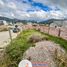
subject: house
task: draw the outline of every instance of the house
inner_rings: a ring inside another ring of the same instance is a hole
[[[8,23],[4,20],[0,20],[0,25],[8,25]]]
[[[59,27],[63,27],[67,28],[67,20],[53,20],[53,23],[50,24],[50,27],[56,27],[54,26]]]

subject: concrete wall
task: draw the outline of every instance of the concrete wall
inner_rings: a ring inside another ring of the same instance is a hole
[[[63,38],[63,39],[67,40],[67,28],[60,28],[50,27],[50,28],[47,26],[40,26],[38,25],[34,27],[35,26],[30,25],[26,25],[25,24],[24,29],[34,29],[38,30],[38,28],[41,32],[48,33],[51,35],[56,36],[58,36],[58,35],[59,33],[59,28],[60,30],[60,36],[59,37]]]
[[[59,28],[49,27],[51,28],[47,27],[41,27],[40,31],[41,29],[41,33],[42,32],[48,33],[51,35],[60,37],[67,40],[67,29],[65,28],[60,28],[60,36],[58,36],[59,34]],[[49,32],[48,31],[49,29]]]

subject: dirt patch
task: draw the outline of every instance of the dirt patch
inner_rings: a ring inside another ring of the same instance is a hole
[[[1,26],[0,27],[0,32],[4,31],[8,31],[8,26],[3,25]]]
[[[40,62],[43,63],[41,62],[46,63],[47,62],[48,67],[63,67],[61,66],[66,67],[67,67],[67,59],[66,61],[67,57],[65,50],[57,44],[53,43],[55,42],[47,41],[43,41],[41,42],[36,43],[36,46],[34,47],[29,48],[24,54],[23,59],[27,59],[31,61],[33,63],[34,62],[38,62],[36,63]]]
[[[48,40],[48,37],[46,36],[44,36],[40,34],[32,34],[34,35],[30,35],[28,39],[28,41],[34,43],[44,40]]]

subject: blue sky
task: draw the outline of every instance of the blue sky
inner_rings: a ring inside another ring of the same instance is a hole
[[[0,0],[0,16],[3,16],[11,18],[26,19],[31,19],[42,20],[52,18],[58,18],[56,19],[63,18],[67,18],[67,6],[66,8],[67,4],[67,0]]]

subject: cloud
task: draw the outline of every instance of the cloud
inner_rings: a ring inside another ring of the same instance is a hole
[[[48,17],[47,16],[48,13],[42,10],[38,10],[40,11],[36,11],[31,13],[30,14],[31,17],[35,17],[44,19]]]
[[[7,7],[14,9],[17,9],[16,4],[12,2],[9,2],[7,5]]]
[[[0,6],[3,6],[4,4],[5,3],[1,0],[0,1]]]
[[[56,19],[61,18],[67,18],[67,9],[66,5],[67,1],[65,0],[61,0],[63,1],[59,0],[58,1],[56,0],[0,0],[0,15],[12,18],[25,19],[30,19],[39,20],[43,20],[53,18],[58,18]]]
[[[57,19],[63,19],[65,17],[63,12],[61,11],[50,11],[49,13],[50,17]]]
[[[65,8],[63,9],[67,9],[66,5],[67,7],[67,0],[33,0],[33,1],[41,3],[45,5],[47,5],[53,8],[57,8],[56,7],[61,9]]]
[[[30,14],[30,16],[34,18],[35,17],[36,17],[43,20],[48,19],[52,19],[53,18],[57,19],[61,19],[65,18],[65,14],[61,11],[53,11],[55,10],[47,12],[46,11],[40,10],[41,11],[36,11]]]
[[[1,17],[3,15],[1,14],[0,14]]]
[[[0,13],[3,14],[3,16],[13,17],[12,16],[14,17],[14,16],[18,18],[18,14],[21,17],[22,13],[23,13],[23,11],[27,11],[28,9],[32,9],[32,6],[28,4],[22,3],[21,2],[17,2],[16,0],[3,0],[3,2],[2,2],[2,0],[0,0],[1,2],[0,3],[2,4],[2,3],[4,3],[4,6],[3,6],[2,5],[0,6]],[[21,11],[20,13],[19,11]],[[13,13],[12,15],[11,13]],[[17,13],[16,13],[17,12]],[[8,15],[9,14],[9,15]],[[13,14],[14,14],[14,15]],[[26,16],[26,15],[25,16]],[[27,16],[28,16],[28,15]]]
[[[15,17],[14,13],[11,12],[11,16],[14,17]]]

